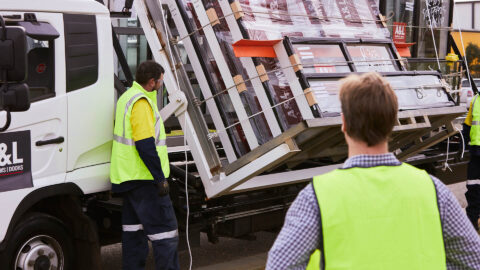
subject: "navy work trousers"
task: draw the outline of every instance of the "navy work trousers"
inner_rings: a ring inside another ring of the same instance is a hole
[[[152,244],[155,261],[155,270],[175,270],[179,269],[179,265],[177,249],[178,243],[178,234],[177,223],[172,203],[169,196],[159,196],[157,188],[155,184],[146,183],[124,193],[123,195],[122,226],[123,224],[122,244],[123,270],[134,270],[145,269],[146,260],[148,253],[148,239]]]
[[[478,230],[478,220],[480,216],[480,156],[476,155],[471,155],[470,160],[468,165],[467,178],[467,191],[465,194],[467,202],[466,213],[475,228]]]

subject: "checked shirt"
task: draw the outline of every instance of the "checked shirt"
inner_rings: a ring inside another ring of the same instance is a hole
[[[317,199],[312,184],[308,184],[299,194],[288,210],[283,227],[268,255],[267,269],[273,270],[292,269],[305,269],[314,250],[321,246],[319,232],[319,227],[321,223]],[[435,177],[431,176],[436,189],[446,255],[447,270],[466,269],[480,269],[480,239],[455,197],[445,185]],[[381,155],[358,155],[350,158],[344,163],[343,168],[385,166],[395,166],[401,164],[393,154],[383,154]]]

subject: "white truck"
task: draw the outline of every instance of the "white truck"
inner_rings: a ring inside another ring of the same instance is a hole
[[[203,56],[197,49],[199,39],[216,51],[215,36],[219,24],[228,25],[235,41],[242,39],[234,23],[248,11],[237,1],[218,0],[225,15],[221,16],[203,7],[202,1],[138,1],[134,5],[155,59],[166,68],[165,83],[170,104],[159,104],[164,120],[174,113],[189,145],[183,146],[183,136],[170,136],[167,140],[172,168],[171,197],[176,209],[180,230],[184,230],[188,209],[190,221],[190,239],[194,245],[199,243],[199,232],[206,232],[211,242],[219,241],[217,235],[243,237],[257,231],[277,229],[282,224],[285,211],[298,192],[312,176],[336,168],[346,158],[346,148],[340,130],[340,117],[334,103],[329,113],[319,110],[320,106],[304,87],[306,81],[321,96],[335,96],[331,85],[321,85],[323,79],[334,82],[352,72],[369,71],[361,61],[349,54],[344,64],[335,72],[335,64],[301,69],[298,58],[292,57],[296,49],[305,50],[306,44],[341,45],[344,53],[354,43],[352,50],[366,42],[381,44],[390,59],[374,59],[377,67],[394,69],[385,73],[400,93],[402,102],[415,98],[422,102],[403,104],[392,142],[392,151],[416,164],[425,158],[434,170],[436,162],[445,155],[420,152],[457,133],[450,121],[465,113],[465,108],[455,104],[437,72],[412,72],[405,70],[390,40],[346,40],[319,38],[314,42],[301,39],[287,39],[273,46],[293,92],[299,90],[303,96],[293,95],[303,117],[297,124],[285,128],[268,98],[262,91],[268,88],[268,78],[255,57],[246,57],[241,60],[250,79],[241,80],[224,72],[230,68],[220,50]],[[0,16],[6,24],[0,27],[0,126],[5,125],[0,134],[0,269],[100,269],[100,245],[119,241],[121,199],[110,196],[109,166],[116,99],[114,68],[114,51],[110,13],[106,6],[92,0],[50,0],[46,1],[0,0]],[[245,113],[242,97],[250,91],[242,87],[254,89],[266,119],[270,138],[258,139],[260,127],[252,119],[255,113]],[[205,71],[214,59],[219,67],[217,78],[222,78],[226,88],[222,93],[208,92],[214,82]],[[202,27],[194,32],[205,35],[196,40],[188,24],[194,10]],[[225,107],[214,99],[221,94],[228,95],[233,105]],[[223,118],[238,114],[239,121],[231,125]],[[182,53],[177,45],[186,51],[187,62],[182,62]],[[188,205],[185,200],[187,193],[191,197]],[[231,17],[225,11],[231,7]],[[222,132],[231,128],[236,132]]]

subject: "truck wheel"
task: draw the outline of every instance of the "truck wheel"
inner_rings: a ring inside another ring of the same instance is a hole
[[[8,260],[9,269],[14,270],[67,270],[71,269],[73,257],[73,249],[72,240],[69,235],[65,226],[61,221],[54,217],[46,214],[36,213],[29,215],[15,227],[14,233],[8,244],[4,258]]]

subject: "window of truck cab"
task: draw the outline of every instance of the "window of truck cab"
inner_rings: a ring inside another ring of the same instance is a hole
[[[55,96],[55,84],[54,49],[54,41],[38,40],[27,36],[27,60],[28,66],[27,77],[25,81],[29,87],[30,102],[34,102],[53,97]]]

